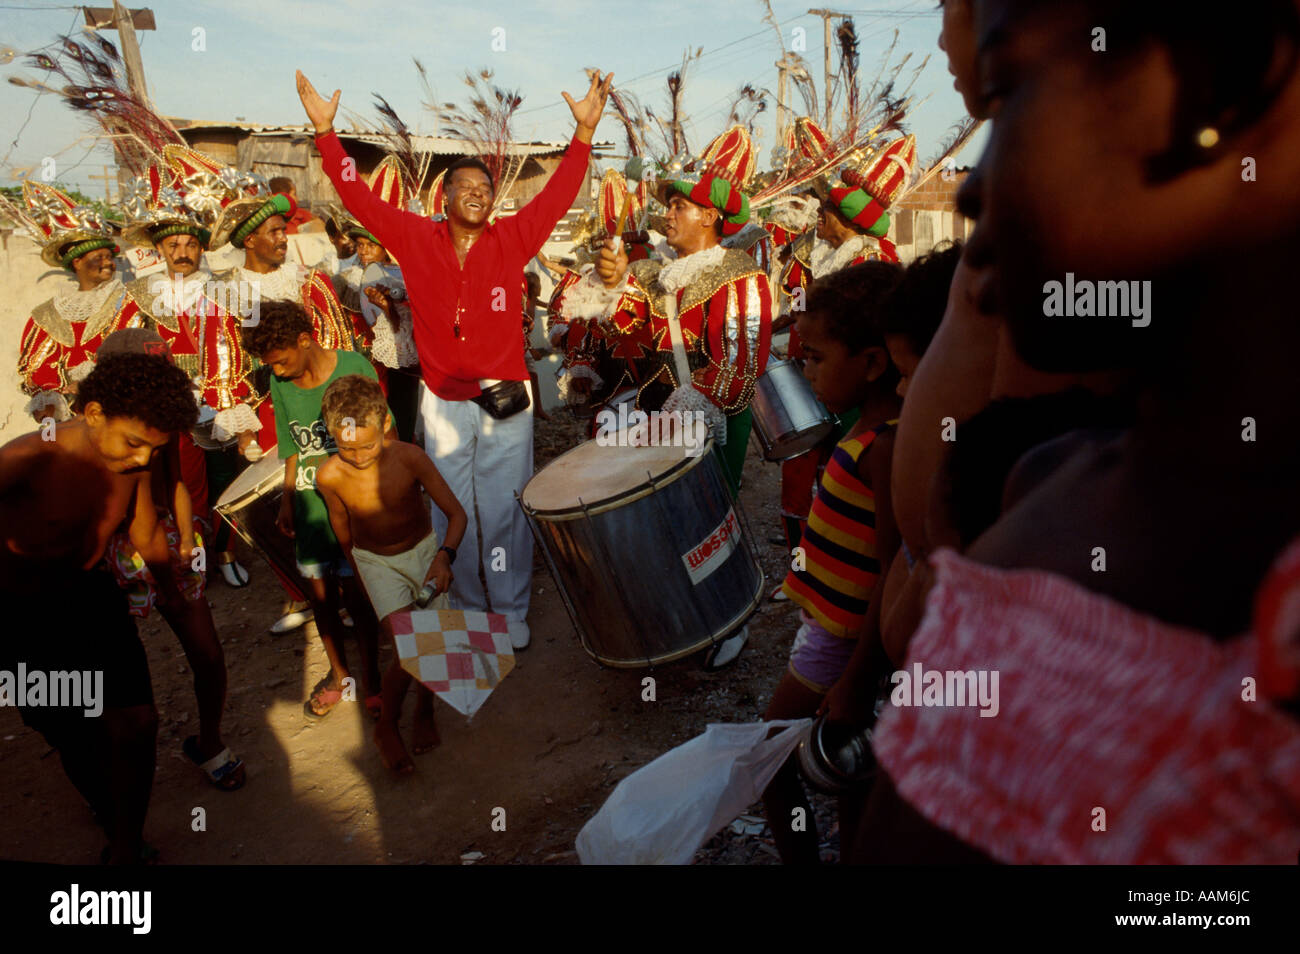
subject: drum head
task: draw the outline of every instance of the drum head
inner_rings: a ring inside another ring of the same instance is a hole
[[[595,440],[590,440],[562,454],[532,477],[520,497],[527,508],[536,512],[560,512],[594,506],[645,488],[652,478],[657,481],[673,472],[693,465],[699,458],[689,456],[687,448],[680,446],[632,447],[600,444]],[[708,453],[712,445],[707,441],[703,452]]]
[[[224,511],[250,497],[258,497],[270,487],[284,480],[284,462],[276,456],[274,445],[256,462],[241,472],[222,494],[216,505],[217,510]]]

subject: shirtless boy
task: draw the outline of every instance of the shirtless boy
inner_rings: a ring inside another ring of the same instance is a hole
[[[446,608],[455,555],[467,527],[467,515],[432,461],[419,446],[392,439],[384,433],[389,410],[378,382],[358,374],[339,377],[327,388],[322,401],[322,416],[338,448],[337,455],[318,467],[316,488],[325,500],[334,533],[367,592],[386,638],[392,643],[391,613],[412,608],[426,582],[435,582],[437,599],[429,608]],[[386,767],[401,776],[415,770],[399,734],[398,721],[403,699],[411,679],[395,656],[382,681],[382,713],[374,729],[374,738]],[[413,729],[413,749],[418,755],[439,744],[432,706],[432,692],[420,685]],[[422,489],[449,520],[446,541],[439,547]]]
[[[126,520],[133,544],[149,563],[165,573],[168,559],[150,490],[149,462],[174,434],[191,428],[198,417],[188,377],[160,355],[128,354],[104,358],[79,387],[84,415],[72,421],[20,437],[0,448],[0,597],[10,615],[0,635],[0,670],[16,673],[19,662],[30,672],[102,672],[102,712],[96,719],[76,707],[22,707],[22,719],[58,750],[67,775],[93,809],[111,842],[102,856],[112,863],[137,863],[145,857],[142,833],[154,775],[157,722],[147,661],[124,595],[101,562],[109,536]]]

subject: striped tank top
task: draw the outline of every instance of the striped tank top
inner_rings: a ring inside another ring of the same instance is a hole
[[[782,590],[829,632],[841,638],[851,635],[867,613],[870,596],[882,569],[876,551],[876,521],[874,492],[858,478],[858,462],[877,437],[896,422],[890,420],[853,437],[846,437],[837,445],[822,474],[801,543],[803,553],[802,568],[789,571]]]

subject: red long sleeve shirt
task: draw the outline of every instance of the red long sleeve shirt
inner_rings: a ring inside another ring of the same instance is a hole
[[[325,170],[348,209],[400,263],[413,315],[415,339],[424,382],[439,398],[462,401],[479,395],[481,379],[528,380],[521,340],[521,274],[576,196],[588,168],[590,145],[573,138],[561,163],[540,193],[514,216],[501,218],[487,227],[467,253],[463,270],[454,250],[448,221],[435,222],[419,214],[397,209],[378,198],[352,170],[347,179],[342,176],[346,154],[335,132],[315,138]],[[460,338],[453,331],[458,311],[460,315]]]

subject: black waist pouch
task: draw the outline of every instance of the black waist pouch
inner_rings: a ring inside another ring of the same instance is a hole
[[[529,407],[531,403],[526,383],[522,381],[502,381],[482,390],[481,394],[471,399],[495,419],[504,419],[512,416]]]

